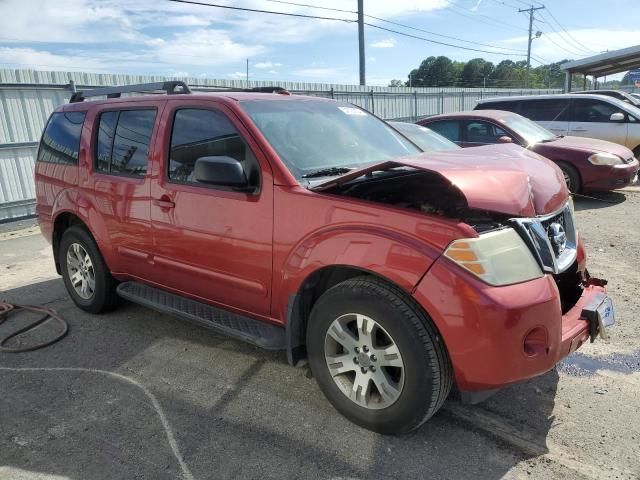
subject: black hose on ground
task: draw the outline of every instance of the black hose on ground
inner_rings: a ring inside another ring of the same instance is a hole
[[[20,311],[24,311],[43,314],[39,319],[16,331],[0,339],[0,352],[11,353],[17,353],[33,351],[50,345],[60,340],[68,334],[69,326],[67,322],[53,311],[43,307],[27,306],[0,302],[0,325],[6,322],[11,314]],[[34,330],[50,320],[57,322],[61,327],[61,331],[54,338],[35,344],[22,347],[6,347],[5,345],[11,340],[21,335]]]

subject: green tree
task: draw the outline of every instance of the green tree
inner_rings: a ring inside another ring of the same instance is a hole
[[[405,85],[405,83],[401,80],[396,79],[392,79],[389,83],[388,87],[404,87]]]
[[[422,61],[419,67],[411,71],[410,76],[411,77],[410,84],[416,87],[426,87],[449,86],[454,85],[457,79],[457,72],[460,68],[459,62],[453,62],[448,57],[442,56],[437,57],[431,56]]]
[[[462,69],[460,77],[460,84],[464,87],[483,87],[490,79],[495,67],[492,63],[481,58],[476,58],[465,63]]]

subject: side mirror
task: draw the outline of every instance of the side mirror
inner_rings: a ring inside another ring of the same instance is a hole
[[[225,156],[205,156],[197,159],[195,163],[194,172],[195,181],[202,183],[221,186],[226,186],[241,189],[247,189],[249,185],[243,166],[239,161],[231,157]]]
[[[610,115],[610,121],[616,122],[620,122],[625,120],[625,116],[624,114],[620,112],[617,112]]]
[[[502,136],[498,138],[498,143],[504,144],[513,143],[513,139],[511,137],[507,136]]]

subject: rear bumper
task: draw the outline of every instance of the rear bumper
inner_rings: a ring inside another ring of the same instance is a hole
[[[590,286],[584,289],[577,303],[563,315],[559,291],[552,276],[548,275],[530,282],[502,287],[489,287],[441,257],[434,265],[414,292],[414,297],[425,308],[436,324],[445,342],[451,359],[458,388],[463,392],[483,392],[540,375],[553,368],[559,361],[578,348],[589,339],[589,321],[581,317],[583,308],[597,295],[604,291],[604,287]]]
[[[637,179],[638,171],[639,167],[638,160],[628,164],[606,167],[594,167],[589,179],[584,179],[583,184],[584,191],[607,191],[627,186],[633,184]],[[592,172],[595,170],[597,173]]]

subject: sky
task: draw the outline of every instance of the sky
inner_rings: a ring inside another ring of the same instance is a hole
[[[172,2],[168,0],[0,0],[0,16],[3,26],[0,32],[0,68],[147,74],[224,79],[245,79],[248,58],[250,80],[281,80],[332,83],[358,83],[358,32],[356,23],[283,16]],[[482,57],[495,63],[505,59],[516,61],[526,59],[528,15],[517,11],[530,3],[522,0],[364,0],[365,22],[374,26],[365,26],[367,85],[387,85],[392,78],[406,80],[409,71],[427,57],[442,55],[461,61]],[[546,0],[546,10],[536,12],[534,30],[543,34],[532,42],[533,66],[554,61],[583,58],[601,52],[640,44],[640,9],[633,0]],[[298,6],[277,0],[196,0],[205,3],[352,20],[356,19],[357,0],[295,0],[291,2],[342,10],[347,12]],[[499,53],[478,52],[425,41],[381,29],[376,26],[457,46]]]

